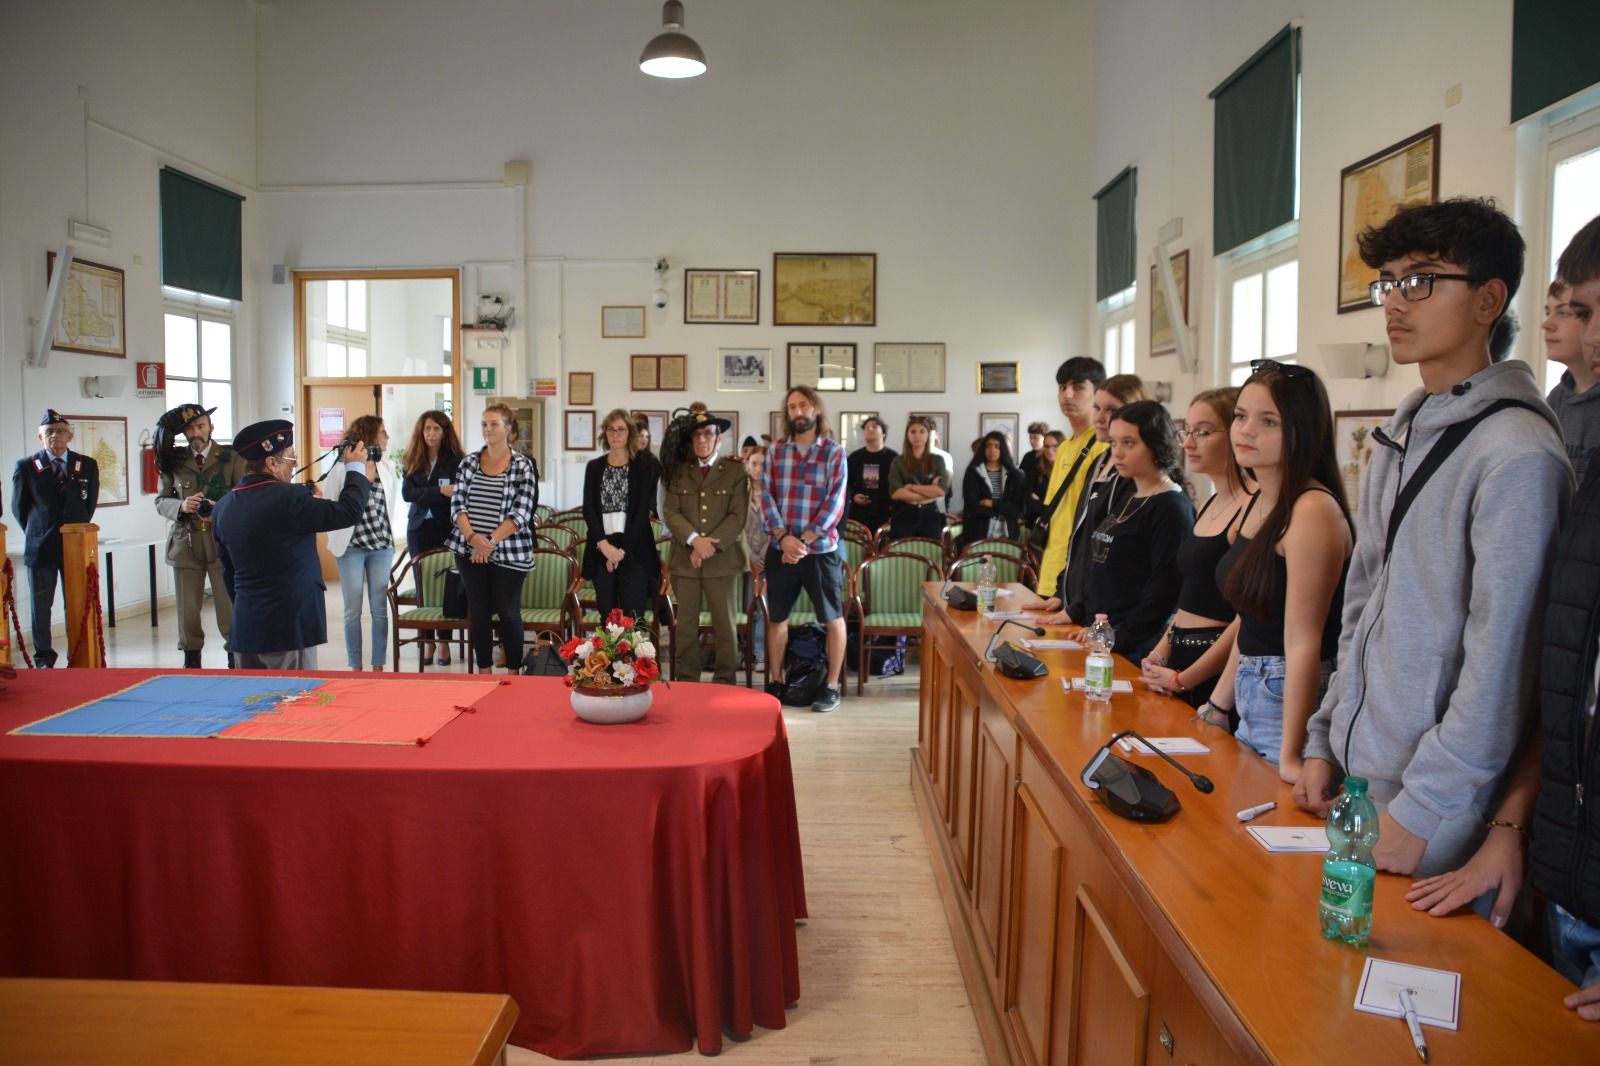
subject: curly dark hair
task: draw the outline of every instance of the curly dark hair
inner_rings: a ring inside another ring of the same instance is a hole
[[[1139,433],[1141,439],[1150,450],[1156,466],[1178,483],[1186,486],[1182,471],[1182,454],[1174,422],[1163,405],[1154,400],[1140,400],[1123,406],[1112,417],[1113,422],[1120,421],[1134,427]]]
[[[1401,209],[1381,226],[1365,228],[1357,238],[1362,261],[1369,267],[1379,268],[1385,263],[1417,252],[1459,265],[1463,271],[1483,281],[1499,279],[1508,287],[1502,315],[1518,291],[1524,268],[1525,243],[1513,221],[1489,198],[1457,198]]]

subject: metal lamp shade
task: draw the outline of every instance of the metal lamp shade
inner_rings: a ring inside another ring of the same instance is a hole
[[[678,0],[668,0],[663,6],[663,27],[665,31],[654,38],[647,44],[640,57],[640,70],[652,76],[674,79],[694,77],[703,73],[707,68],[703,52],[694,40],[681,32],[684,21],[683,4]]]

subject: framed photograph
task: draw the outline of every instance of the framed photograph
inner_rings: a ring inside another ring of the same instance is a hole
[[[999,431],[1005,435],[1014,460],[1020,461],[1018,442],[1021,426],[1019,413],[979,413],[979,436],[983,437],[992,432]]]
[[[759,324],[759,269],[687,269],[685,273],[684,322],[688,324]]]
[[[1373,307],[1369,299],[1369,285],[1378,278],[1377,271],[1361,262],[1356,238],[1365,227],[1382,225],[1399,208],[1435,202],[1438,198],[1439,176],[1440,125],[1435,125],[1341,170],[1341,192],[1337,312],[1345,313]]]
[[[866,411],[862,412],[840,412],[837,439],[847,453],[865,446],[862,428],[867,420],[879,417],[877,411]]]
[[[67,418],[74,432],[71,449],[94,459],[98,467],[99,481],[97,507],[129,505],[127,417],[102,415],[84,416],[68,414]]]
[[[645,307],[641,305],[604,305],[602,309],[602,338],[642,338],[646,336],[646,324]]]
[[[50,346],[55,350],[126,358],[124,271],[114,267],[73,258],[64,281],[61,311]],[[54,271],[56,254],[50,251],[47,255],[47,284]]]
[[[740,454],[739,445],[742,439],[739,428],[739,415],[737,411],[723,410],[715,410],[707,412],[716,417],[728,420],[730,424],[729,430],[720,437],[718,447],[718,454],[727,457],[736,457]]]
[[[771,350],[766,348],[721,348],[719,352],[719,373],[717,391],[726,392],[751,392],[771,390],[770,361]]]
[[[900,392],[932,392],[943,393],[945,389],[945,345],[941,342],[923,343],[878,343],[874,345],[874,374],[876,391],[881,393]]]
[[[636,355],[631,356],[630,367],[630,388],[634,391],[682,391],[686,389],[686,355]]]
[[[546,466],[544,459],[544,416],[545,400],[533,397],[519,397],[491,396],[486,398],[486,404],[504,404],[512,409],[519,428],[518,440],[510,447],[533,461],[542,477]]]
[[[872,326],[876,324],[876,253],[774,253],[773,324],[809,326]]]
[[[567,408],[564,412],[564,451],[594,451],[597,447],[597,415],[594,409],[579,410]]]
[[[769,416],[769,426],[768,435],[771,442],[787,438],[787,419],[785,411],[770,411]]]
[[[790,388],[800,385],[806,385],[820,392],[857,391],[857,348],[855,344],[792,343],[788,346],[789,358],[788,384]]]
[[[1377,410],[1335,411],[1334,416],[1335,450],[1336,460],[1346,497],[1353,517],[1358,509],[1360,484],[1373,455],[1375,445],[1372,439],[1372,431],[1386,423],[1395,414],[1392,410]]]
[[[587,407],[594,404],[594,372],[568,372],[568,401],[575,405]]]
[[[1177,353],[1176,335],[1156,266],[1152,264],[1150,273],[1152,298],[1150,331],[1151,345],[1151,356]],[[1186,249],[1169,258],[1185,322],[1189,320],[1189,251]]]
[[[668,412],[663,410],[639,410],[632,412],[636,417],[641,416],[646,420],[650,437],[650,446],[652,450],[658,450],[664,437],[666,426],[669,419]]]
[[[1020,393],[1020,367],[1018,362],[1011,362],[979,362],[977,367],[978,393]]]
[[[919,418],[927,420],[933,427],[937,435],[938,444],[941,449],[951,454],[964,468],[968,457],[958,455],[950,448],[949,427],[949,412],[912,411],[908,415],[908,419]],[[952,475],[959,476],[959,471]]]

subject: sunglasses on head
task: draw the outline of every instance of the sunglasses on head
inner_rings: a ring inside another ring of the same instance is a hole
[[[1297,380],[1315,377],[1313,370],[1301,365],[1281,363],[1272,359],[1256,359],[1249,364],[1252,376],[1265,371],[1275,372],[1287,380]]]

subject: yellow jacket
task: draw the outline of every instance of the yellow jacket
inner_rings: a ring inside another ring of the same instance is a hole
[[[1074,470],[1072,483],[1066,487],[1051,516],[1048,539],[1040,564],[1038,594],[1047,598],[1055,594],[1058,578],[1066,560],[1076,507],[1094,459],[1109,446],[1097,440],[1091,425],[1082,434],[1060,445],[1044,498],[1047,503],[1054,498],[1069,472]],[[1086,448],[1088,453],[1081,464],[1077,461]]]

